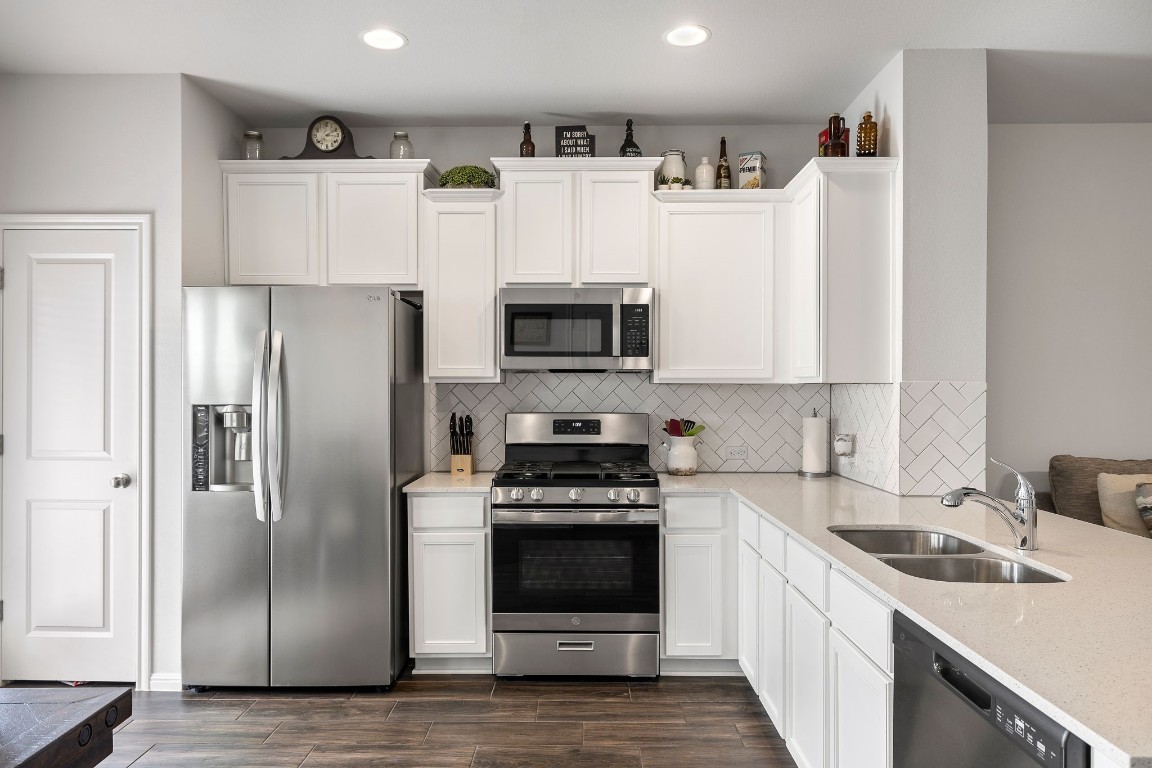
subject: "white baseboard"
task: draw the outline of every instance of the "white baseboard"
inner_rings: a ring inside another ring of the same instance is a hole
[[[178,692],[182,690],[182,680],[180,675],[175,673],[155,673],[150,676],[148,690],[155,691],[169,691]]]
[[[488,675],[492,674],[492,658],[488,657],[416,657],[412,673],[416,675],[455,674],[481,674]]]
[[[701,659],[661,658],[660,663],[660,674],[672,676],[743,676],[738,661],[733,659]]]

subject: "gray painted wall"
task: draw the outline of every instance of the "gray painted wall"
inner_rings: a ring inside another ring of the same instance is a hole
[[[1047,466],[1050,456],[1061,453],[1116,458],[1152,458],[1152,124],[1098,124],[1090,125],[989,125],[988,362],[988,455],[1010,463],[1026,473],[1038,489],[1048,490]],[[1008,495],[1014,486],[998,467],[989,466],[990,487]]]

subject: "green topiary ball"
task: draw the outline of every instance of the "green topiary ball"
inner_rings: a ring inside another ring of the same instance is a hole
[[[496,188],[496,176],[484,168],[473,165],[463,165],[449,169],[441,174],[438,186],[456,188],[460,187],[485,188]]]

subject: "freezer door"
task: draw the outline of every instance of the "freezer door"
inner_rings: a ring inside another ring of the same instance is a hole
[[[269,524],[260,520],[253,491],[192,491],[193,405],[251,405],[253,392],[254,352],[258,335],[267,329],[270,291],[266,288],[189,288],[184,290],[183,373],[183,517],[182,679],[185,685],[268,686],[269,548]]]
[[[390,511],[390,294],[383,288],[276,288],[272,288],[272,333],[282,333],[278,381],[270,378],[269,389],[279,386],[278,409],[268,411],[270,441],[276,436],[281,478],[269,477],[269,484],[281,483],[280,517],[271,524],[271,684],[277,686],[386,685],[392,683],[391,650],[389,527]]]

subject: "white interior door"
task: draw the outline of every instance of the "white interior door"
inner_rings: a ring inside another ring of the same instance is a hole
[[[3,262],[7,284],[3,293],[3,399],[2,590],[4,605],[0,675],[6,680],[40,679],[135,681],[137,673],[139,583],[140,349],[140,233],[133,229],[3,229]],[[112,487],[117,476],[131,481],[126,487]]]

